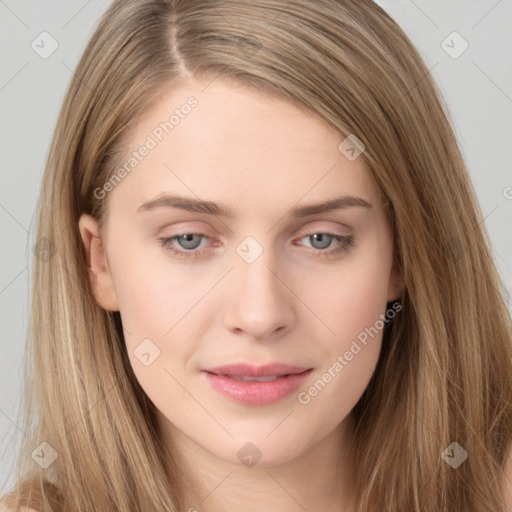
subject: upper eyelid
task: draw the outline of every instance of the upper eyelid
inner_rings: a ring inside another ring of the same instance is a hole
[[[303,228],[305,227],[291,230],[298,234],[303,231],[308,234],[327,232],[333,232],[339,229],[346,229],[350,231],[346,234],[347,236],[351,234],[353,229],[351,226],[336,221],[316,220],[312,220],[307,224],[324,222],[328,222],[337,226],[338,227],[328,227],[322,226],[318,227],[314,226],[310,228]],[[177,228],[177,233],[171,233],[168,237],[178,236],[188,234],[198,234],[208,236],[211,238],[208,234],[209,229],[203,228],[186,227],[184,228]],[[154,233],[157,234],[172,226],[167,224],[166,225],[158,228]],[[335,233],[341,236],[346,235],[343,233]]]
[[[337,236],[350,236],[350,233],[345,234],[341,233],[337,233],[335,229],[328,228],[320,229],[314,229],[314,228],[297,234],[294,238],[302,238],[316,234],[331,234]],[[177,238],[181,236],[193,234],[211,240],[215,238],[200,230],[192,230],[186,230],[179,232],[170,234],[167,236],[161,236],[157,238],[163,238],[172,239]]]

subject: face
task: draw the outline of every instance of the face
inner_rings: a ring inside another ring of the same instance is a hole
[[[346,139],[318,117],[282,100],[266,96],[218,78],[202,92],[206,84],[194,84],[171,91],[157,102],[130,134],[126,171],[94,193],[108,201],[108,217],[102,232],[90,216],[82,215],[79,226],[89,258],[95,298],[104,309],[121,311],[128,354],[137,379],[158,410],[159,420],[170,436],[186,438],[214,456],[241,465],[246,452],[259,458],[258,464],[271,466],[294,459],[343,425],[368,384],[378,361],[387,302],[400,297],[401,287],[393,270],[392,237],[377,187],[362,157],[350,158],[338,147]],[[345,197],[333,209],[312,208]],[[217,368],[237,364],[250,365],[244,368]],[[256,377],[261,369],[266,379],[247,381]],[[277,363],[294,367],[263,367]]]

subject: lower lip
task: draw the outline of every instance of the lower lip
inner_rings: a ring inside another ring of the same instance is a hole
[[[239,381],[224,375],[218,375],[203,371],[212,387],[224,395],[239,403],[247,405],[264,405],[273,403],[278,401],[289,395],[298,389],[308,377],[312,370],[311,369],[298,374],[291,374],[285,377],[280,377],[274,380],[265,382],[253,381]]]

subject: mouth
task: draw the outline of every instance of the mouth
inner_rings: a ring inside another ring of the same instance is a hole
[[[233,365],[208,369],[201,372],[209,383],[216,391],[240,404],[258,406],[270,404],[282,400],[298,389],[305,381],[314,369],[310,368],[303,368],[277,364],[257,368],[247,365]]]
[[[237,363],[235,364],[231,364],[209,368],[205,368],[204,371],[218,375],[223,375],[231,377],[280,377],[297,374],[301,373],[312,368],[302,367],[281,363],[273,363],[258,367],[247,363]]]

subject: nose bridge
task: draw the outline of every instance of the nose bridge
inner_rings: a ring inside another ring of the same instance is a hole
[[[282,285],[276,275],[276,262],[278,259],[271,241],[271,236],[260,235],[249,235],[237,246],[236,251],[239,258],[236,265],[236,277],[241,281],[239,291],[244,297],[247,293],[249,297],[253,296],[257,301],[260,297],[266,299],[267,303],[277,296],[283,294],[280,288]]]
[[[262,337],[269,336],[274,330],[289,325],[293,319],[293,306],[290,299],[293,294],[289,293],[284,283],[286,279],[281,276],[276,263],[280,260],[271,242],[271,236],[257,235],[246,237],[236,248],[236,262],[232,278],[235,282],[230,294],[228,310],[226,317],[227,326],[232,329],[241,329],[256,337]]]

